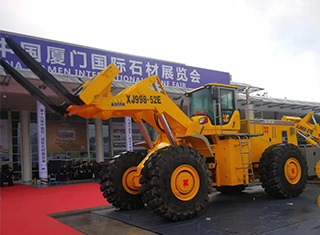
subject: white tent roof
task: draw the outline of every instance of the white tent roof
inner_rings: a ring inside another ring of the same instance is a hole
[[[250,96],[250,103],[256,107],[260,107],[267,111],[287,112],[289,111],[293,112],[299,110],[304,113],[312,111],[316,113],[320,113],[320,103],[316,102],[312,102],[296,100],[281,99],[259,96]],[[252,86],[248,84],[235,82],[231,82],[231,84],[239,87],[238,98],[238,102],[240,107],[246,105],[246,98],[244,92],[246,87],[250,86],[250,93],[258,91],[265,90],[263,88]],[[89,79],[89,77],[79,77],[66,75],[52,74],[60,81],[65,83],[80,84]],[[166,91],[170,94],[174,94],[183,95],[186,91],[193,90],[191,89],[181,88],[165,87]],[[132,85],[133,83],[126,82],[120,81],[113,81],[113,87],[116,89],[124,89]],[[19,72],[25,77],[32,80],[34,79],[39,80],[39,78],[32,72],[28,70],[20,70]],[[9,76],[5,72],[0,66],[0,76],[5,77]],[[0,84],[3,79],[1,79]]]

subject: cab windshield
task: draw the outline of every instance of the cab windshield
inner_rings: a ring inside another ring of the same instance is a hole
[[[223,125],[228,124],[235,110],[235,90],[230,88],[220,87],[214,87],[211,86],[204,88],[195,91],[189,94],[190,110],[190,116],[203,115],[208,116],[210,119],[212,124],[218,125],[219,124]],[[218,99],[220,104],[221,105],[216,106]]]
[[[209,117],[211,121],[211,123],[213,123],[214,117],[214,109],[216,102],[216,101],[212,99],[211,89],[205,88],[196,91],[190,94],[190,112],[191,116],[201,115],[205,115]]]

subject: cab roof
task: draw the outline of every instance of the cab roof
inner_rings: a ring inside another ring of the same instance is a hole
[[[200,90],[208,86],[224,87],[237,89],[239,88],[238,86],[223,84],[213,83],[209,83],[205,85],[194,89],[185,93],[189,94],[192,93],[198,90]]]

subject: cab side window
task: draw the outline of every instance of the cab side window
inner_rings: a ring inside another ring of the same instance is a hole
[[[221,108],[227,110],[234,110],[234,94],[233,90],[221,89]]]
[[[231,117],[235,109],[234,92],[234,90],[225,89],[221,88],[220,90],[221,106],[221,111],[223,125],[229,123]]]

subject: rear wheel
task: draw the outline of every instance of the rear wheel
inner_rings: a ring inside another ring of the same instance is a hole
[[[205,206],[209,199],[208,195],[211,191],[211,183],[210,174],[206,164],[205,159],[199,152],[192,148],[187,146],[176,146],[160,150],[155,153],[146,161],[140,181],[142,185],[140,190],[143,196],[143,200],[155,214],[170,220],[177,221],[195,217]]]
[[[260,170],[262,186],[268,194],[276,197],[285,198],[289,198],[298,196],[302,193],[306,183],[307,175],[307,166],[306,161],[298,147],[292,144],[281,144],[277,145],[271,146],[264,152],[260,162]]]
[[[141,151],[137,151],[133,152],[127,152],[117,156],[112,159],[102,170],[101,180],[101,184],[100,189],[103,194],[103,197],[107,199],[107,201],[117,208],[125,210],[129,210],[142,208],[144,205],[141,198],[141,195],[138,187],[137,189],[133,183],[133,178],[135,174],[137,165],[144,159],[145,153]]]

